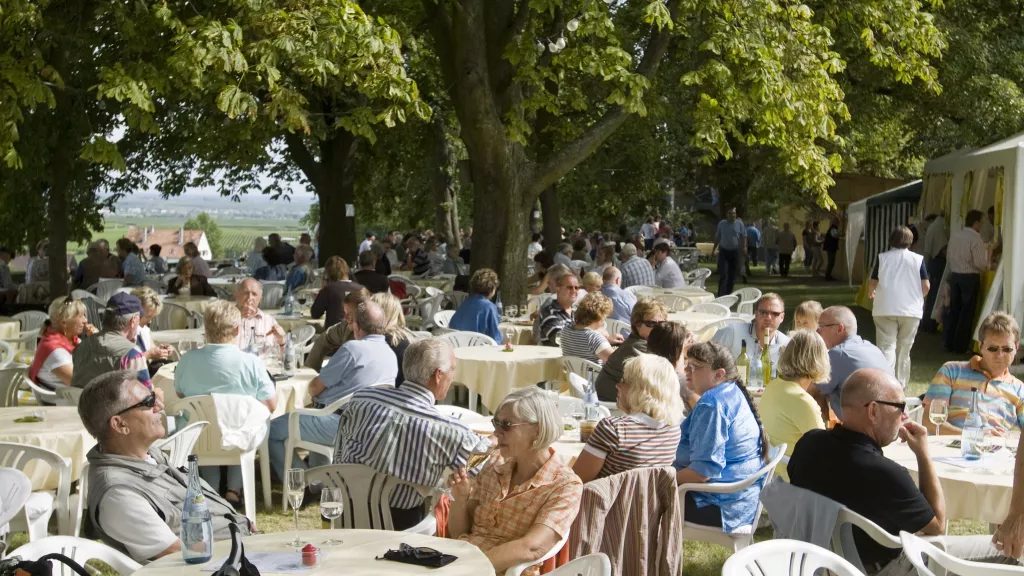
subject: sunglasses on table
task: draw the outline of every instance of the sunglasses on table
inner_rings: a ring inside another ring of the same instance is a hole
[[[126,408],[115,414],[118,416],[133,410],[140,408],[152,409],[155,405],[157,400],[155,393],[151,392],[149,395],[139,402],[127,408]]]
[[[900,411],[905,413],[907,410],[907,402],[895,402],[879,400],[875,400],[867,403],[863,406],[868,407],[871,403],[875,403],[898,408],[900,409]]]
[[[500,429],[505,432],[509,432],[513,428],[517,426],[530,425],[531,423],[526,422],[518,423],[514,423],[507,421],[500,420],[496,418],[492,418],[491,422],[495,429]]]

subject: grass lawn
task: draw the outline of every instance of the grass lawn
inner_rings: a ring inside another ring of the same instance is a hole
[[[795,266],[788,279],[765,275],[763,267],[757,269],[747,285],[757,287],[764,292],[772,291],[781,295],[786,305],[787,318],[781,327],[785,332],[792,328],[792,312],[804,300],[818,300],[824,308],[833,305],[846,305],[851,307],[857,315],[860,335],[871,342],[875,340],[875,329],[869,312],[853,306],[857,287],[849,287],[843,282],[827,282],[807,276],[801,266]],[[938,335],[919,333],[912,352],[912,381],[907,394],[920,395],[943,362],[953,359],[945,355]],[[684,546],[684,572],[689,576],[717,576],[730,553],[726,548],[699,542],[686,542]],[[264,510],[261,500],[257,504],[257,527],[264,532],[285,532],[294,530],[295,526],[293,513],[280,511],[280,486],[275,486],[273,501],[275,505],[271,510]],[[974,521],[950,521],[950,534],[977,534],[988,533],[988,524]],[[315,529],[321,526],[317,505],[314,503],[299,512],[299,529]],[[757,541],[771,539],[772,532],[769,527],[756,532]],[[708,291],[717,291],[718,275],[713,275],[707,282]],[[12,534],[12,543],[16,546],[24,542],[26,534]]]

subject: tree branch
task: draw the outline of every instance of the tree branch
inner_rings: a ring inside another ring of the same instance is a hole
[[[293,132],[287,132],[284,137],[286,146],[289,154],[294,162],[302,171],[306,177],[315,188],[322,179],[322,168],[306,147],[304,140],[300,135]]]
[[[451,85],[457,79],[454,70],[454,59],[452,37],[452,24],[445,10],[441,4],[442,0],[422,0],[428,25],[431,30],[434,43],[434,47],[441,65],[442,74],[445,84]]]
[[[599,120],[573,141],[555,153],[544,163],[537,167],[534,178],[529,187],[530,199],[534,198],[545,189],[554,184],[599,148],[631,115],[623,107],[617,106],[610,110]],[[643,52],[644,56],[635,72],[649,79],[653,78],[667,50],[672,34],[667,27],[653,33]],[[680,8],[681,0],[675,0],[669,7],[672,20],[676,21]]]

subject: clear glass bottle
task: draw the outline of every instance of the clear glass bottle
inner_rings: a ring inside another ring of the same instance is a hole
[[[978,445],[984,441],[984,421],[978,409],[978,389],[975,387],[971,387],[972,397],[969,411],[963,425],[961,441],[961,449],[962,457],[966,460],[977,460],[982,457],[982,453]]]
[[[293,341],[293,336],[289,333],[286,338],[283,360],[283,365],[284,375],[289,377],[294,374],[296,367],[296,359]]]
[[[758,345],[755,341],[753,345],[754,349],[753,352],[750,356],[749,369],[749,375],[745,385],[749,387],[756,387],[760,385],[763,379],[763,374],[762,355],[759,350]]]
[[[252,326],[250,333],[250,337],[248,346],[246,348],[246,352],[253,355],[258,355],[258,351],[256,345],[256,328]]]
[[[198,457],[191,454],[188,458],[188,486],[182,510],[181,528],[180,535],[182,553],[184,561],[189,564],[196,564],[208,562],[212,558],[213,546],[213,536],[212,521],[202,488],[198,467]]]

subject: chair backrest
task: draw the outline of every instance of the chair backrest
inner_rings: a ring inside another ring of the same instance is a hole
[[[78,406],[80,397],[84,389],[67,386],[60,386],[55,389],[57,397],[61,400],[63,404],[70,406]]]
[[[732,314],[729,308],[723,305],[712,302],[698,303],[687,310],[690,312],[694,312],[698,313],[711,314],[727,318]]]
[[[48,404],[56,404],[60,398],[55,391],[48,390],[39,386],[26,377],[25,377],[23,382],[32,392],[38,402]]]
[[[608,556],[603,553],[594,553],[578,558],[550,572],[550,576],[611,576],[611,565]]]
[[[923,420],[923,401],[919,398],[913,396],[905,399],[907,407],[908,418],[918,424],[922,424]]]
[[[96,295],[97,298],[105,304],[117,291],[119,289],[123,287],[123,279],[102,279],[92,286],[87,288],[87,291],[91,292]]]
[[[528,298],[526,314],[531,314],[536,311],[538,311],[542,308],[549,302],[557,296],[553,294],[544,293],[544,294],[535,295]]]
[[[180,411],[184,411],[190,422],[197,422],[204,421],[210,424],[201,430],[194,444],[193,452],[200,457],[200,462],[204,461],[204,455],[208,459],[223,457],[229,453],[237,453],[237,450],[225,450],[222,446],[222,433],[217,416],[215,404],[211,395],[202,395],[189,397],[170,402],[166,409],[168,414],[176,414]]]
[[[15,313],[12,318],[19,321],[20,325],[21,332],[30,331],[38,331],[48,319],[48,315],[44,312],[32,310]]]
[[[232,301],[234,300],[234,291],[230,286],[218,284],[212,284],[211,286],[219,299],[223,300]]]
[[[89,291],[81,289],[76,289],[71,292],[71,298],[78,300],[93,300],[104,306],[107,305],[105,301],[100,300],[100,298],[93,293]]]
[[[601,371],[602,367],[598,364],[583,358],[567,356],[562,358],[562,364],[566,374],[572,373],[593,382]]]
[[[15,350],[10,344],[0,339],[0,369],[6,369],[9,365],[13,363],[15,355]]]
[[[892,535],[871,520],[843,505],[837,516],[832,538],[832,549],[863,572],[864,568],[862,564],[853,539],[852,527],[860,528],[875,542],[887,548],[897,550],[903,547],[900,539]]]
[[[273,283],[261,282],[263,289],[263,297],[261,303],[260,308],[264,310],[281,308],[283,304],[285,289],[283,284]]]
[[[18,396],[25,379],[25,370],[22,368],[0,368],[0,408],[14,407],[18,407]],[[0,347],[6,343],[0,342]]]
[[[291,333],[294,337],[296,346],[304,346],[310,342],[316,335],[316,331],[314,327],[309,325],[303,325],[293,330]]]
[[[123,576],[127,576],[141,569],[141,565],[126,555],[102,543],[72,536],[50,536],[24,544],[11,553],[25,560],[37,560],[43,556],[53,553],[60,553],[70,558],[83,566],[89,560],[99,560],[107,564]],[[76,572],[60,562],[50,561],[55,568],[52,574],[62,576],[75,576]]]
[[[712,272],[709,268],[698,268],[685,274],[684,277],[688,284],[692,286],[698,286],[704,289],[706,281],[710,276]]]
[[[61,527],[65,528],[64,522],[66,521],[70,494],[71,476],[70,461],[53,451],[40,447],[17,443],[7,442],[0,442],[0,468],[11,468],[23,471],[30,462],[40,461],[49,466],[51,473],[56,472],[58,476],[58,485],[54,505],[61,520]]]
[[[31,495],[32,491],[31,480],[20,470],[12,468],[0,468],[0,527],[6,526],[21,510]]]
[[[795,540],[778,539],[765,541],[746,547],[729,557],[722,569],[722,576],[812,576],[823,568],[838,576],[862,576],[861,572],[851,563],[830,551],[812,544]]]
[[[175,303],[164,301],[162,305],[161,311],[153,321],[153,325],[152,329],[158,331],[175,329],[180,326],[187,327],[193,323],[192,316],[187,308]]]
[[[753,287],[745,287],[736,290],[730,294],[737,296],[740,302],[755,301],[762,296],[761,290]]]
[[[918,576],[935,576],[934,572],[926,566],[926,558],[932,561],[945,570],[939,570],[940,574],[949,573],[964,576],[1019,576],[1022,572],[1020,567],[1016,565],[1002,565],[964,560],[951,555],[922,538],[904,531],[900,531],[900,538],[904,553],[917,571]]]
[[[433,317],[433,325],[438,328],[448,328],[451,319],[455,312],[451,310],[441,310],[443,311],[436,312]]]
[[[405,485],[416,489],[427,502],[427,510],[433,510],[437,495],[435,489],[410,483],[389,475],[381,473],[367,466],[356,464],[338,464],[309,469],[306,473],[306,482],[322,481],[325,487],[333,487],[341,489],[343,501],[343,515],[339,520],[343,529],[359,529],[395,530],[388,503],[392,493],[397,487]]]
[[[720,304],[724,306],[729,309],[735,306],[739,301],[739,297],[733,294],[731,294],[715,298],[710,302]]]
[[[658,301],[663,303],[668,308],[670,312],[678,312],[686,310],[692,305],[692,301],[684,296],[665,294],[657,294],[652,297]]]
[[[187,458],[192,452],[200,436],[210,423],[206,421],[199,421],[188,425],[177,431],[169,437],[154,442],[152,446],[167,453],[169,462],[172,467],[178,468],[187,466]]]
[[[454,310],[459,308],[468,296],[468,293],[463,291],[454,291],[446,293],[446,306],[449,302]]]
[[[474,332],[462,331],[455,331],[438,336],[448,341],[454,347],[493,346],[497,345],[496,341],[490,337],[486,335]]]
[[[418,300],[419,315],[424,321],[424,328],[428,329],[434,326],[434,315],[442,310],[442,305],[445,297],[444,293],[438,290],[437,293]],[[428,287],[428,290],[436,290],[438,289]]]
[[[610,335],[618,334],[626,336],[632,331],[631,324],[615,319],[607,318],[605,324],[606,329]]]

